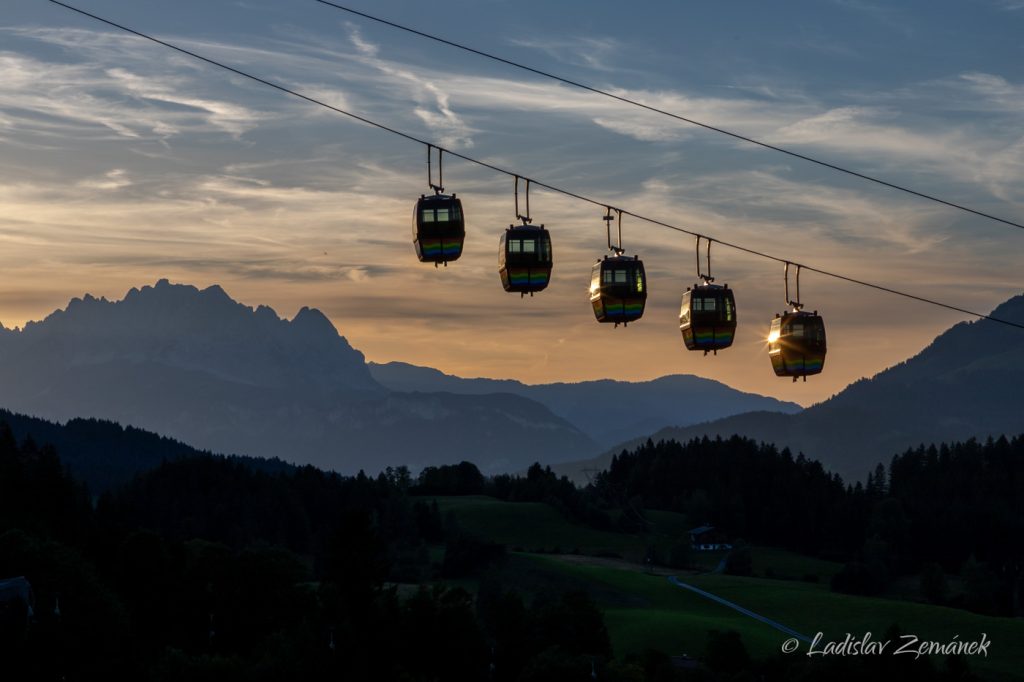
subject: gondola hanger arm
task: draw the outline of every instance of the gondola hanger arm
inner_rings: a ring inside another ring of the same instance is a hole
[[[435,191],[435,194],[442,194],[444,190],[443,183],[443,156],[444,150],[427,142],[427,159],[428,181],[429,187]],[[435,186],[433,182],[432,170],[431,166],[433,149],[437,149],[438,155],[438,182]]]
[[[606,222],[607,241],[609,250],[613,252],[617,256],[623,255],[625,251],[622,245],[622,210],[610,206],[606,206],[606,214],[603,218]],[[616,220],[616,216],[612,216],[613,210],[617,216],[617,241],[613,246],[611,235],[611,224],[613,220]]]
[[[696,253],[697,275],[699,279],[703,280],[706,285],[714,282],[714,277],[711,276],[711,264],[710,253],[711,245],[714,240],[699,234],[696,237]],[[707,246],[706,257],[707,261],[707,274],[702,273],[700,258],[700,246],[702,240],[707,240]]]
[[[514,188],[516,215],[516,219],[522,221],[523,225],[529,225],[532,221],[530,215],[529,194],[529,190],[531,182],[530,178],[524,178],[514,175]],[[521,214],[519,210],[519,182],[521,179],[525,181],[525,214]]]
[[[803,305],[800,300],[800,273],[802,269],[801,265],[785,261],[784,269],[785,287],[787,304],[792,306],[795,312],[802,309]],[[796,300],[790,300],[789,295],[789,280],[788,275],[790,265],[795,265],[796,269],[796,275],[795,279],[796,287]]]

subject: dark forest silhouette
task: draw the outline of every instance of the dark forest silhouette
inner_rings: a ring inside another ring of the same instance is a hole
[[[736,436],[729,439],[698,439],[682,445],[674,441],[651,442],[615,457],[609,469],[598,474],[591,492],[600,500],[630,499],[637,506],[681,512],[728,530],[731,536],[757,543],[785,548],[849,563],[833,582],[834,589],[860,594],[880,594],[891,577],[920,573],[932,601],[997,615],[1017,615],[1022,612],[1021,588],[1024,545],[1024,437],[913,448],[892,458],[888,467],[880,462],[864,483],[845,484],[837,474],[829,474],[818,461]],[[955,600],[947,600],[940,582],[945,572],[965,579],[965,593]]]
[[[402,467],[374,477],[333,475],[310,467],[259,470],[245,460],[199,455],[170,461],[95,499],[69,475],[52,447],[16,441],[8,427],[0,427],[0,576],[28,576],[35,591],[35,622],[0,638],[17,679],[270,680],[274,679],[589,680],[592,664],[604,680],[733,679],[736,674],[775,679],[860,679],[857,675],[888,674],[909,662],[889,659],[813,663],[798,659],[751,660],[735,633],[709,633],[708,647],[697,670],[673,669],[666,651],[616,658],[599,608],[585,592],[568,590],[534,599],[502,586],[500,569],[507,549],[461,530],[426,494],[487,493],[509,500],[547,502],[577,523],[626,532],[633,520],[612,514],[624,494],[635,504],[704,513],[732,533],[809,550],[862,554],[876,532],[898,550],[887,558],[895,562],[959,562],[962,555],[931,556],[888,532],[912,533],[925,514],[919,478],[965,491],[948,512],[984,515],[1011,501],[1024,444],[1020,439],[908,452],[866,486],[846,486],[812,462],[740,439],[652,444],[617,457],[612,469],[583,490],[537,464],[524,476],[484,477],[471,463],[431,468],[414,478]],[[996,613],[1007,611],[1005,562],[1016,552],[1006,528],[994,527],[970,548],[974,569],[992,575],[991,602],[971,605]],[[783,536],[757,519],[798,517],[815,513],[819,521]],[[962,661],[939,673],[927,659],[909,666],[916,679],[961,679]],[[450,579],[479,581],[475,595]],[[893,504],[902,509],[901,524],[889,524]],[[442,560],[430,560],[431,547],[443,548]],[[746,495],[749,504],[737,506],[736,495]],[[397,583],[422,585],[399,591]]]

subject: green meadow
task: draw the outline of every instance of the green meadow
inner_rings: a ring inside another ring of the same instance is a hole
[[[841,640],[847,632],[857,638],[870,631],[875,640],[884,639],[890,627],[896,624],[903,634],[914,634],[923,640],[950,641],[956,635],[962,640],[975,640],[985,633],[991,642],[989,658],[969,657],[968,664],[975,670],[1004,679],[1020,679],[1024,670],[1024,620],[983,616],[961,610],[897,600],[859,597],[833,593],[825,586],[789,581],[707,574],[684,574],[680,579],[812,637],[820,630],[827,640]],[[517,555],[513,560],[541,567],[532,577],[538,580],[543,572],[562,584],[567,577],[573,585],[591,592],[603,608],[616,654],[639,652],[651,646],[673,654],[701,655],[708,630],[736,630],[753,656],[762,657],[777,655],[788,635],[732,609],[670,583],[665,575],[650,575],[638,569],[588,563],[575,557]],[[806,652],[807,645],[801,644],[800,651]]]
[[[500,575],[503,585],[534,595],[585,588],[601,605],[617,656],[654,647],[671,654],[702,655],[709,630],[736,630],[753,656],[776,656],[788,635],[734,610],[671,584],[666,577],[675,571],[657,566],[652,573],[640,563],[648,546],[667,547],[682,538],[690,525],[682,514],[647,510],[648,532],[634,535],[594,529],[569,522],[553,508],[543,503],[511,503],[484,496],[436,497],[442,513],[452,512],[465,529],[505,545],[514,551]],[[983,616],[961,610],[896,599],[858,597],[831,592],[828,581],[842,565],[776,548],[752,547],[754,578],[712,573],[725,552],[693,553],[693,570],[676,572],[680,579],[811,637],[820,630],[827,641],[871,632],[875,640],[883,639],[892,625],[904,633],[935,641],[975,640],[984,632],[991,641],[989,658],[969,657],[968,664],[978,672],[1004,679],[1020,679],[1024,670],[1024,620]]]
[[[538,502],[508,502],[487,496],[435,496],[442,514],[453,513],[462,527],[471,532],[518,551],[555,554],[564,553],[619,557],[637,563],[641,562],[649,547],[654,547],[663,557],[672,546],[686,537],[686,533],[693,525],[681,514],[657,510],[643,510],[644,518],[649,522],[645,534],[631,534],[599,530],[570,522],[550,505]],[[781,579],[799,580],[810,575],[817,577],[826,586],[831,576],[841,568],[840,564],[804,556],[781,549],[753,546],[752,551],[755,575],[771,575]],[[725,552],[693,552],[690,559],[695,569],[713,571],[725,556]]]
[[[590,554],[601,553],[612,553],[641,559],[644,546],[643,540],[637,536],[602,531],[568,522],[559,512],[549,505],[539,502],[507,502],[484,496],[451,496],[431,498],[437,500],[442,516],[452,511],[462,527],[471,532],[514,549],[538,552],[566,552]]]

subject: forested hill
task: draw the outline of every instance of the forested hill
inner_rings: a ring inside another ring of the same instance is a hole
[[[928,598],[934,602],[1012,617],[1024,611],[1024,436],[915,447],[876,465],[864,484],[847,485],[816,461],[743,438],[650,442],[615,456],[608,470],[598,473],[590,490],[601,499],[626,501],[638,507],[673,511],[724,530],[727,536],[849,562],[832,588],[859,594],[880,594],[901,576],[937,575],[942,586],[944,573],[960,576],[964,590],[956,599],[946,599],[944,586]]]
[[[62,470],[52,447],[16,443],[9,430],[0,424],[0,577],[24,576],[32,586],[36,610],[29,624],[25,602],[7,601],[0,625],[4,680],[204,680],[262,682],[281,680],[447,680],[465,682],[488,679],[488,665],[497,662],[503,673],[497,680],[566,679],[559,669],[589,670],[593,660],[606,680],[625,682],[638,678],[607,674],[612,652],[602,613],[585,593],[573,590],[527,605],[519,594],[494,591],[477,595],[438,583],[426,543],[444,547],[442,574],[464,579],[463,569],[502,557],[502,547],[463,536],[452,523],[443,524],[437,506],[407,496],[402,478],[343,477],[306,467],[271,476],[222,457],[197,456],[166,463],[92,504],[79,484]],[[401,595],[385,582],[423,583],[421,590]],[[546,675],[519,676],[532,665]]]
[[[851,481],[862,480],[880,459],[887,461],[893,454],[920,444],[961,441],[971,438],[1012,437],[1024,431],[1024,330],[987,320],[959,323],[942,334],[917,355],[872,377],[854,383],[832,398],[791,416],[761,412],[738,415],[686,428],[666,428],[652,435],[652,439],[684,441],[705,436],[727,438],[735,434],[801,452]],[[1024,324],[1024,296],[1017,296],[996,307],[991,316]],[[621,450],[621,446],[597,459],[557,466],[556,470],[568,473],[586,468],[606,468],[613,453]]]
[[[588,590],[608,592],[608,584],[562,580],[529,598],[502,584],[518,566],[500,543],[468,532],[432,495],[475,492],[549,507],[583,535],[596,526],[606,535],[641,532],[625,509],[669,508],[717,525],[739,544],[738,535],[855,558],[832,580],[832,588],[862,594],[878,583],[939,561],[930,573],[958,572],[966,590],[955,602],[936,589],[935,602],[1008,617],[1020,612],[1024,438],[909,451],[872,476],[869,486],[846,486],[815,462],[742,439],[649,444],[615,458],[612,468],[587,489],[579,489],[537,464],[523,477],[482,475],[470,462],[428,469],[415,479],[404,469],[348,477],[303,467],[272,475],[219,456],[190,456],[166,463],[94,501],[60,465],[53,448],[28,442],[18,445],[8,429],[0,424],[0,576],[26,576],[36,596],[36,620],[11,643],[16,655],[5,660],[11,679],[279,680],[326,679],[482,680],[493,663],[507,682],[589,679],[591,669],[608,682],[749,679],[789,680],[882,679],[951,680],[922,661],[913,675],[886,669],[840,677],[800,655],[764,663],[743,659],[719,676],[710,643],[694,675],[654,675],[653,664],[613,651],[606,620]],[[422,585],[418,591],[396,590],[395,583]],[[728,571],[743,569],[738,560],[726,562]],[[852,609],[874,608],[846,599]],[[667,652],[655,654],[670,669]],[[460,586],[476,581],[475,594]]]
[[[16,441],[21,442],[30,439],[40,446],[49,445],[57,449],[62,463],[95,494],[115,488],[131,480],[136,474],[156,468],[165,461],[210,454],[172,439],[132,427],[125,427],[110,421],[95,419],[73,419],[63,424],[23,415],[0,409],[0,426],[7,425]],[[271,472],[292,468],[281,460],[246,457],[232,457],[254,469]]]

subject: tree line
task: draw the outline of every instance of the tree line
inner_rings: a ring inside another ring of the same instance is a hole
[[[498,592],[491,602],[480,602],[465,588],[446,585],[441,574],[476,575],[504,551],[447,525],[435,505],[408,495],[400,476],[341,476],[307,467],[272,472],[255,470],[242,461],[210,456],[175,459],[96,499],[66,471],[53,447],[15,441],[10,429],[0,423],[0,577],[27,576],[35,595],[33,622],[18,629],[4,620],[0,638],[5,680],[135,680],[526,680],[545,679],[547,668],[585,657],[605,667],[613,663],[602,614],[586,594],[569,591],[546,603],[530,603],[518,594]],[[431,561],[427,547],[442,548],[443,560]],[[522,625],[539,634],[523,639]]]
[[[570,520],[600,529],[642,534],[645,530],[644,509],[680,512],[695,526],[712,524],[735,542],[779,547],[845,564],[832,583],[833,590],[865,595],[882,594],[899,577],[918,576],[921,596],[932,602],[992,615],[1018,616],[1024,609],[1021,585],[1024,548],[1024,436],[912,448],[871,469],[865,482],[847,483],[816,461],[771,445],[736,436],[727,438],[648,442],[614,456],[609,466],[583,488],[535,463],[524,476],[483,476],[471,462],[429,468],[408,479],[410,490],[426,495],[489,495],[503,500],[546,502]],[[726,561],[726,570],[750,573],[749,550],[739,548]],[[685,565],[687,556],[681,544],[679,561],[674,560],[675,549],[655,559],[671,565]]]
[[[678,511],[697,523],[708,523],[724,530],[732,537],[840,561],[847,564],[833,582],[834,589],[859,594],[880,594],[895,577],[919,574],[923,594],[931,601],[994,615],[1019,615],[1024,609],[1021,593],[1024,552],[1024,437],[991,439],[909,449],[871,471],[864,483],[844,483],[837,474],[827,472],[817,461],[744,438],[695,439],[687,443],[649,441],[631,451],[622,451],[582,494],[595,497],[599,506],[629,503],[633,507]],[[957,576],[963,584],[963,591],[951,596],[946,576]]]
[[[26,575],[35,589],[35,621],[24,630],[0,632],[0,652],[12,679],[130,680],[509,680],[591,680],[592,671],[607,680],[840,679],[833,668],[795,659],[752,660],[736,633],[711,633],[699,668],[679,670],[664,651],[615,656],[601,610],[586,592],[570,589],[539,595],[522,594],[500,582],[506,548],[462,530],[429,496],[452,491],[550,503],[576,521],[616,530],[610,513],[625,499],[634,506],[696,504],[714,522],[732,497],[723,493],[747,475],[721,473],[718,486],[703,482],[701,500],[686,492],[659,499],[672,486],[648,490],[628,473],[630,466],[669,446],[650,444],[617,459],[608,475],[583,490],[537,464],[523,476],[481,477],[472,465],[461,464],[412,475],[401,467],[373,476],[343,476],[309,467],[255,469],[244,461],[205,455],[172,460],[97,498],[65,470],[55,449],[27,440],[20,442],[0,423],[0,577]],[[780,455],[780,467],[832,486],[835,481],[804,460]],[[963,671],[935,671],[926,660],[912,668],[917,679],[964,679]],[[890,664],[884,662],[853,662],[853,671]],[[750,518],[734,511],[721,524]],[[754,538],[759,527],[752,523],[742,529]]]

